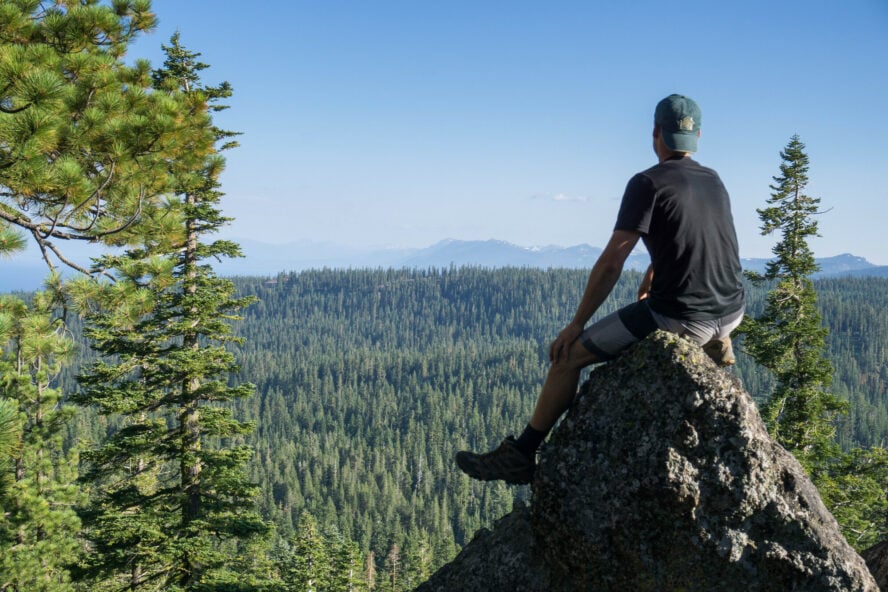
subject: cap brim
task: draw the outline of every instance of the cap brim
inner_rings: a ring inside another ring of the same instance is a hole
[[[670,133],[664,131],[662,135],[665,143],[671,150],[685,152],[697,152],[698,133]]]

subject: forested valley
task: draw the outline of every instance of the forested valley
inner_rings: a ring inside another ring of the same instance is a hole
[[[586,271],[571,270],[452,268],[318,270],[267,277],[224,278],[224,261],[241,256],[240,246],[215,234],[232,220],[221,212],[223,152],[236,147],[240,131],[221,128],[214,118],[234,92],[229,82],[208,83],[199,54],[183,45],[178,32],[162,45],[162,64],[128,55],[133,42],[158,24],[149,0],[11,1],[0,2],[0,254],[12,258],[36,246],[46,267],[45,289],[37,293],[0,294],[0,590],[7,592],[411,591],[482,529],[530,496],[530,488],[472,481],[456,470],[451,459],[459,449],[485,450],[524,427],[546,371],[548,343],[572,317],[586,282]],[[888,312],[888,279],[848,278],[816,282],[817,301],[828,335],[826,356],[834,367],[832,393],[850,405],[837,420],[836,442],[848,453],[827,458],[831,499],[863,498],[866,512],[843,510],[860,546],[888,533],[888,454],[882,447],[888,434]],[[775,380],[746,356],[740,339],[735,371],[759,402],[767,398]],[[641,274],[628,271],[599,312],[601,317],[634,300]],[[750,314],[763,310],[768,283],[748,286]],[[69,245],[80,242],[105,253],[86,262],[73,255]],[[859,466],[867,469],[867,480],[854,481]]]
[[[433,270],[319,270],[266,278],[236,278],[238,294],[258,298],[233,328],[246,341],[233,349],[241,369],[231,382],[256,384],[256,395],[233,402],[236,417],[256,425],[251,435],[222,442],[224,447],[246,442],[255,450],[248,477],[259,486],[259,512],[274,523],[274,543],[252,552],[282,558],[319,552],[331,566],[342,549],[350,549],[352,565],[379,590],[409,590],[452,556],[478,531],[530,496],[529,488],[472,481],[457,471],[451,459],[458,449],[487,449],[523,427],[545,375],[548,342],[572,316],[587,276],[582,270],[561,270],[452,268]],[[850,413],[839,421],[839,440],[844,447],[882,445],[888,432],[888,311],[888,281],[876,277],[816,281],[820,309],[829,332],[828,355],[835,367],[834,392],[851,402]],[[117,425],[81,408],[66,435],[66,448],[75,450],[97,444]],[[737,373],[750,393],[759,398],[769,387],[769,377],[746,357],[737,342],[738,364],[726,371]],[[597,316],[604,315],[633,300],[641,274],[627,271]],[[760,310],[766,289],[748,287],[750,314]],[[74,370],[64,371],[62,391],[75,390]],[[95,355],[84,344],[79,350],[86,359]]]

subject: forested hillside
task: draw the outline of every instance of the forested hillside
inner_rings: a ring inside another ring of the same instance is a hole
[[[430,271],[313,271],[267,279],[243,278],[236,283],[242,293],[259,297],[235,330],[247,339],[239,355],[243,379],[257,384],[258,396],[243,403],[242,415],[258,424],[252,441],[258,453],[251,477],[263,486],[262,506],[285,536],[291,532],[304,508],[359,543],[361,550],[373,550],[380,561],[396,546],[417,556],[427,545],[434,566],[446,560],[482,526],[504,513],[529,490],[470,481],[453,468],[453,452],[466,447],[483,449],[523,427],[544,376],[548,342],[571,317],[587,276],[583,271],[512,269],[489,271],[465,268]],[[836,368],[835,392],[852,401],[851,413],[841,426],[842,443],[880,444],[888,433],[888,351],[888,281],[877,279],[822,280],[816,284],[825,323],[830,327],[829,355]],[[606,314],[633,299],[640,275],[629,271],[599,314]],[[769,380],[740,353],[736,370],[752,394],[764,393]],[[763,290],[750,291],[750,310],[761,307]]]
[[[841,423],[839,438],[843,446],[847,447],[853,444],[887,446],[888,442],[888,278],[847,278],[843,279],[814,281],[824,324],[829,328],[827,356],[833,364],[835,371],[833,389],[839,396],[850,401],[850,413]]]
[[[234,330],[246,340],[236,353],[242,370],[236,380],[256,383],[258,396],[236,402],[238,417],[254,422],[257,428],[248,441],[257,451],[249,477],[261,486],[260,510],[275,523],[280,540],[296,539],[306,510],[333,536],[355,541],[363,554],[373,553],[382,578],[393,569],[403,574],[402,590],[451,557],[481,527],[486,526],[529,495],[529,488],[472,481],[457,471],[451,459],[462,448],[484,449],[523,427],[544,377],[548,342],[572,316],[588,274],[580,270],[560,270],[451,268],[440,270],[324,270],[236,280],[239,293],[258,297]],[[888,281],[878,278],[823,279],[815,283],[824,320],[829,328],[828,354],[836,368],[835,392],[852,402],[850,414],[840,424],[840,440],[845,446],[883,444],[888,433]],[[736,372],[754,397],[767,391],[769,378],[750,363],[738,343],[738,365],[727,371]],[[633,300],[641,274],[626,271],[599,316]],[[107,427],[83,413],[68,441],[98,439]],[[749,310],[760,310],[765,289],[749,289]]]
[[[259,395],[243,413],[257,421],[255,479],[266,484],[263,505],[285,533],[305,508],[383,558],[396,546],[414,555],[425,544],[431,552],[434,566],[446,560],[481,527],[509,510],[515,497],[527,496],[529,490],[474,482],[457,472],[451,462],[456,449],[485,448],[524,425],[543,378],[544,335],[552,334],[557,324],[569,318],[586,276],[580,272],[453,269],[440,271],[323,271],[281,276],[271,281],[246,279],[239,282],[243,292],[260,298],[236,329],[248,340],[240,354],[244,378],[257,383]]]
[[[399,592],[413,589],[473,536],[529,494],[529,489],[471,481],[455,469],[452,459],[459,448],[487,449],[524,426],[546,371],[548,343],[573,315],[588,273],[582,270],[438,268],[412,258],[398,262],[410,269],[318,270],[261,278],[218,278],[213,266],[242,254],[236,242],[214,239],[232,219],[220,210],[227,150],[235,148],[242,130],[255,140],[256,121],[214,120],[227,106],[233,87],[205,71],[209,66],[174,33],[160,48],[163,62],[151,64],[133,42],[159,25],[149,0],[3,0],[0,14],[0,256],[16,258],[4,268],[22,270],[20,257],[39,252],[45,288],[25,294],[0,294],[0,592],[107,592],[124,590],[152,592]],[[883,444],[887,436],[888,279],[857,279],[818,282],[819,306],[831,331],[827,354],[835,367],[834,393],[851,402],[849,414],[839,419],[839,443],[846,448]],[[287,198],[296,177],[305,189],[309,167],[259,186],[249,166],[238,188],[266,186],[260,200]],[[736,371],[753,394],[765,398],[772,380],[740,353]],[[641,274],[627,270],[599,317],[634,300]],[[284,211],[277,216],[293,236],[344,224],[340,209],[332,206],[330,218],[300,229]],[[374,205],[386,224],[370,224],[355,211],[356,230],[391,231],[394,209]],[[296,163],[294,132],[275,125],[286,141],[274,150]],[[888,453],[880,448],[872,457],[858,453],[847,466],[880,465]],[[865,491],[882,503],[888,479],[884,474]],[[287,32],[327,29],[285,17]],[[872,513],[850,517],[874,538]],[[752,312],[759,311],[767,284],[750,291]],[[337,43],[310,53],[320,69]],[[839,478],[831,483],[840,493],[862,487]],[[271,220],[262,214],[251,222],[265,236]],[[459,222],[483,219],[472,206]],[[839,477],[855,474],[833,457]],[[353,137],[331,145],[338,157]],[[873,503],[879,524],[885,524],[883,507]],[[251,206],[257,195],[231,196]],[[249,274],[263,273],[249,257]],[[206,11],[199,11],[198,26],[207,25]],[[415,124],[402,130],[412,139]]]

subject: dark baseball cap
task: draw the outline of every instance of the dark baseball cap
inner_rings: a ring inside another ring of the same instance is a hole
[[[697,148],[697,142],[699,135],[702,115],[699,106],[691,98],[677,94],[672,94],[659,102],[656,107],[655,114],[655,123],[660,127],[665,144],[672,150],[686,152],[695,152]]]

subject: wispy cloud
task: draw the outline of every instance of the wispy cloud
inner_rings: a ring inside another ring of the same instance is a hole
[[[584,196],[571,195],[563,193],[550,193],[546,194],[536,194],[531,197],[531,199],[561,203],[575,202],[584,203],[590,201],[591,198]]]

